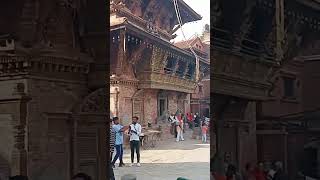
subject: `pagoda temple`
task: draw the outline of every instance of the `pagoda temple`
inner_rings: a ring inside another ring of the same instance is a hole
[[[210,32],[209,25],[206,25],[203,32],[201,36],[195,35],[188,40],[175,43],[176,47],[190,51],[190,45],[194,51],[197,55],[199,59],[199,66],[200,70],[199,79],[196,90],[191,94],[190,101],[191,99],[190,106],[190,112],[196,114],[194,113],[199,113],[200,116],[210,117],[210,66]]]
[[[110,106],[111,116],[119,116],[123,124],[130,124],[132,116],[139,116],[141,124],[146,125],[147,122],[156,123],[161,120],[164,120],[168,113],[185,112],[190,112],[190,93],[193,93],[197,86],[196,77],[196,57],[189,51],[177,47],[169,41],[175,38],[175,33],[179,28],[173,0],[160,1],[154,0],[123,0],[123,1],[111,1],[110,30],[110,46],[111,50],[110,65]],[[179,0],[178,4],[183,24],[184,23],[194,22],[202,18],[183,1]]]

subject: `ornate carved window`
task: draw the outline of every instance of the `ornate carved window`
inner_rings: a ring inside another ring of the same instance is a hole
[[[199,93],[203,93],[203,85],[199,85]]]
[[[195,65],[193,64],[189,64],[188,69],[186,76],[186,78],[191,79],[194,77],[195,67]]]
[[[186,67],[186,63],[182,61],[179,61],[178,63],[178,67],[177,72],[176,72],[179,77],[183,77],[184,75],[184,71]]]
[[[167,74],[171,74],[173,71],[175,67],[176,61],[176,59],[172,57],[168,57],[167,61],[167,65],[166,65],[165,69],[164,69]]]

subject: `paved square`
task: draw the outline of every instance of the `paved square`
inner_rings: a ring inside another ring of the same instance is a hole
[[[209,171],[210,147],[209,143],[203,145],[200,140],[191,139],[191,131],[188,131],[185,135],[185,141],[177,142],[172,138],[158,143],[156,147],[152,149],[148,150],[141,150],[141,167],[127,167],[130,162],[130,150],[128,149],[125,150],[124,159],[125,164],[126,162],[126,167],[116,167],[114,170],[115,175],[117,180],[123,175],[128,174],[134,174],[137,176],[137,180],[175,180],[179,177],[183,177],[187,178],[191,180],[210,180]]]

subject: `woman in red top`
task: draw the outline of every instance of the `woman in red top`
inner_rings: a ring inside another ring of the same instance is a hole
[[[187,118],[190,130],[191,128],[192,130],[192,123],[193,117],[191,112],[191,114],[187,113]]]
[[[178,120],[181,124],[182,119],[182,115],[180,114],[178,114],[177,117]]]
[[[247,163],[245,168],[244,177],[243,179],[246,180],[256,180],[255,174],[255,170],[253,165],[251,163]]]
[[[259,163],[257,169],[256,167],[255,174],[256,180],[266,180],[266,173],[265,175],[263,163]]]

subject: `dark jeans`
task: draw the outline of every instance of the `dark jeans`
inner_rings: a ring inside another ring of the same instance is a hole
[[[120,164],[123,163],[123,145],[122,144],[120,145],[115,145],[116,149],[116,154],[112,162],[112,164],[115,164],[116,161],[119,157],[120,161]]]
[[[188,124],[189,124],[189,128],[192,129],[193,129],[193,123],[189,121]]]
[[[130,141],[131,155],[131,161],[133,164],[134,160],[134,152],[136,149],[137,158],[137,162],[140,163],[140,141],[132,140],[134,141]]]
[[[177,128],[178,127],[174,126],[175,138],[177,138],[178,132],[177,133]]]

